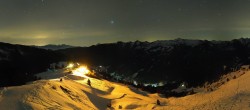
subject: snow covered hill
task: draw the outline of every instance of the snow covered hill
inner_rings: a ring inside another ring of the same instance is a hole
[[[149,110],[153,109],[160,110],[250,110],[250,71],[248,70],[241,76],[235,79],[233,79],[221,86],[217,89],[213,91],[205,92],[200,92],[196,94],[178,98],[170,97],[172,98],[165,98],[158,94],[150,94],[148,93],[129,86],[100,79],[89,78],[83,78],[72,77],[71,75],[67,75],[65,71],[60,70],[56,72],[50,72],[41,73],[40,76],[44,79],[26,84],[27,85],[1,88],[0,93],[0,110],[28,110],[32,109],[39,110],[74,110],[93,110],[100,109],[98,110],[113,109],[128,109]],[[87,79],[90,79],[91,83],[91,88],[87,83]],[[160,105],[155,104],[158,99],[160,101]],[[49,75],[52,75],[51,79],[49,79]]]

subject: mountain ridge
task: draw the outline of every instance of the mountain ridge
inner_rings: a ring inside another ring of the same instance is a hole
[[[58,50],[62,49],[73,48],[77,46],[73,46],[64,44],[57,44],[59,45],[53,44],[46,44],[48,45],[40,46],[34,46],[36,47],[48,50]]]
[[[49,66],[50,63],[61,61],[66,59],[63,54],[54,51],[36,48],[31,46],[18,45],[18,44],[13,45],[8,43],[0,43],[0,65],[1,69],[0,73],[0,87],[5,86],[21,85],[24,84],[29,81],[36,80],[37,78],[33,75],[39,72],[45,71]]]
[[[242,38],[243,39],[236,39],[229,41],[218,41],[196,40],[188,40],[182,39],[161,41],[149,42],[142,42],[138,41],[132,42],[122,42],[103,44],[94,45],[89,47],[81,47],[59,50],[61,52],[67,55],[72,61],[76,61],[87,64],[97,66],[101,65],[108,67],[108,74],[112,73],[116,73],[121,76],[131,76],[135,73],[139,71],[139,75],[135,80],[141,82],[149,81],[151,82],[164,80],[173,81],[182,78],[178,80],[181,82],[183,81],[188,82],[193,86],[198,85],[207,80],[211,81],[216,79],[220,76],[228,72],[238,68],[243,65],[250,63],[249,59],[250,53],[250,40]],[[201,73],[199,72],[205,69],[205,73]],[[154,75],[153,77],[150,75]],[[145,79],[141,78],[144,77]]]

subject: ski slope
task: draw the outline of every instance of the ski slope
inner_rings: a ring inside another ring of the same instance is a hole
[[[87,83],[88,78],[73,77],[69,75],[66,75],[64,71],[59,71],[55,72],[47,72],[39,74],[44,79],[29,83],[25,85],[1,88],[0,93],[0,110],[28,110],[32,109],[39,110],[88,110],[123,109],[128,109],[149,110],[153,109],[160,110],[250,110],[250,71],[246,71],[246,73],[236,79],[233,79],[221,86],[217,89],[213,91],[209,92],[200,92],[196,94],[178,98],[170,97],[172,98],[165,98],[158,94],[150,94],[148,93],[129,86],[104,80],[89,78],[91,82],[91,88]],[[161,105],[156,104],[157,99],[160,100]],[[61,77],[63,80],[59,81]]]

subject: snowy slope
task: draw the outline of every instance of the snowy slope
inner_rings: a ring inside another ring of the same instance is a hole
[[[205,110],[249,110],[250,108],[250,86],[248,86],[250,82],[250,73],[248,70],[245,74],[240,77],[236,79],[233,79],[224,85],[223,85],[218,89],[214,91],[210,92],[197,93],[197,94],[192,95],[180,98],[170,98],[166,100],[162,100],[168,104],[162,108],[170,110],[173,109],[181,109],[185,110],[186,109]],[[156,108],[160,108],[162,107],[158,107]]]
[[[40,110],[44,109],[69,110],[75,109],[76,110],[92,110],[98,109],[102,110],[109,109],[118,109],[119,107],[123,109],[130,109],[149,110],[153,109],[166,110],[228,110],[246,110],[250,109],[250,71],[246,71],[246,73],[236,79],[233,79],[221,86],[217,89],[211,92],[201,92],[196,94],[183,97],[179,98],[164,98],[157,94],[151,94],[136,89],[132,87],[117,83],[110,82],[106,80],[102,80],[90,78],[91,82],[91,87],[87,85],[87,78],[76,78],[68,76],[53,75],[54,74],[61,74],[59,73],[52,73],[53,79],[48,79],[48,73],[44,73],[47,79],[32,82],[26,85],[13,87],[2,88],[0,91],[0,110],[26,110],[33,109]],[[156,100],[159,99],[162,105],[156,105]],[[59,81],[60,78],[54,79],[55,77],[56,76],[63,78],[63,82]],[[111,104],[111,107],[106,106]],[[63,75],[63,71],[61,71]]]

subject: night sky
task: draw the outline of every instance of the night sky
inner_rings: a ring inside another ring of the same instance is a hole
[[[20,44],[31,45],[60,44],[65,44],[83,46],[93,45],[99,43],[107,43],[121,41],[133,41],[138,40],[145,41],[166,40],[179,38],[190,39],[223,40],[229,40],[244,37],[250,37],[250,0],[0,0],[0,42],[16,43]]]

